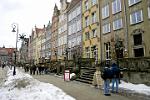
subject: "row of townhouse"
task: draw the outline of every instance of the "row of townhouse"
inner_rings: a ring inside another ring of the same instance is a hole
[[[59,11],[57,5],[54,6],[54,10],[52,18],[52,23],[49,22],[47,26],[41,29],[35,27],[35,31],[34,29],[29,39],[29,52],[28,56],[31,62],[39,63],[39,58],[43,59],[46,58],[53,60],[66,59],[73,59],[74,57],[91,58],[95,58],[96,64],[104,60],[109,60],[117,58],[123,58],[146,57],[150,57],[150,41],[149,39],[150,35],[149,31],[150,27],[150,0],[72,0],[71,2],[67,2],[67,0],[60,0],[61,7]]]

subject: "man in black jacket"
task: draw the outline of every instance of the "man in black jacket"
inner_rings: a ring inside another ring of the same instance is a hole
[[[110,87],[109,83],[110,85],[110,80],[112,77],[112,73],[108,65],[107,66],[106,68],[105,66],[103,73],[102,71],[102,76],[101,77],[103,78],[104,82],[104,95],[106,96],[110,96],[110,90],[109,92]]]

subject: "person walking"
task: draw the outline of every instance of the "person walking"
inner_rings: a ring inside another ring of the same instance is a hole
[[[106,96],[110,96],[111,94],[110,93],[110,89],[109,91],[110,87],[110,81],[112,74],[111,76],[111,71],[109,67],[109,65],[106,65],[108,66],[104,68],[104,71],[103,71],[101,76],[104,81],[104,95]]]
[[[120,70],[116,63],[114,61],[111,66],[112,76],[112,93],[116,93],[114,92],[118,93],[119,83]]]

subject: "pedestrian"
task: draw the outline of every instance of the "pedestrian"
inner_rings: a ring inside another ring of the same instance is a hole
[[[3,63],[2,66],[3,69],[5,67],[5,63]]]
[[[120,70],[115,61],[114,61],[111,66],[112,76],[112,93],[116,93],[114,92],[118,93],[119,84]]]
[[[33,65],[30,65],[30,75],[34,74],[33,73]]]
[[[101,75],[100,67],[96,66],[96,72],[94,74],[92,84],[94,86],[97,88],[101,88],[104,83],[103,84],[103,79],[100,77]]]
[[[32,69],[33,71],[33,75],[35,75],[36,69],[36,65],[34,64]]]
[[[110,87],[110,81],[112,77],[112,73],[110,67],[109,69],[109,65],[105,65],[107,66],[103,69],[101,76],[104,81],[104,95],[106,96],[110,96],[111,94],[110,93],[110,89],[109,91]]]

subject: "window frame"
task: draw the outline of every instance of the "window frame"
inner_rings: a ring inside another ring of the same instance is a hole
[[[106,42],[108,43],[105,43],[105,49],[106,57],[105,55],[106,59],[107,60],[111,60],[111,47],[110,42]]]
[[[123,28],[123,22],[122,18],[120,18],[118,19],[113,21],[113,30],[118,30],[122,28]]]
[[[130,14],[130,23],[131,25],[136,24],[137,24],[143,21],[143,11],[141,10],[137,10],[139,11],[136,11]],[[140,18],[142,20],[137,19]],[[137,15],[140,14],[140,16]],[[135,21],[135,22],[134,23],[134,21]]]
[[[111,28],[110,23],[108,23],[102,26],[102,33],[105,34],[111,32]]]
[[[90,47],[87,47],[85,48],[86,58],[90,58]]]
[[[92,29],[92,36],[94,39],[97,35],[97,29]]]
[[[90,34],[91,33],[87,32],[85,34],[85,40],[91,39],[90,38]]]
[[[108,17],[109,17],[109,4],[105,5],[102,9],[102,19],[104,19]]]
[[[96,4],[97,4],[97,0],[92,0],[91,2],[92,6]]]
[[[85,19],[85,27],[89,26],[89,16],[86,16]]]
[[[122,9],[122,4],[121,0],[114,0],[112,3],[112,14],[115,14],[121,11]]]
[[[140,0],[131,0],[133,1],[129,0],[128,1],[128,5],[131,6],[140,2],[142,1]]]
[[[85,10],[86,11],[89,9],[89,5],[88,0],[87,0],[84,2],[85,8],[84,6]]]
[[[96,21],[96,12],[93,12],[92,15],[92,23],[95,23]]]
[[[150,4],[148,7],[148,17],[150,20]]]

